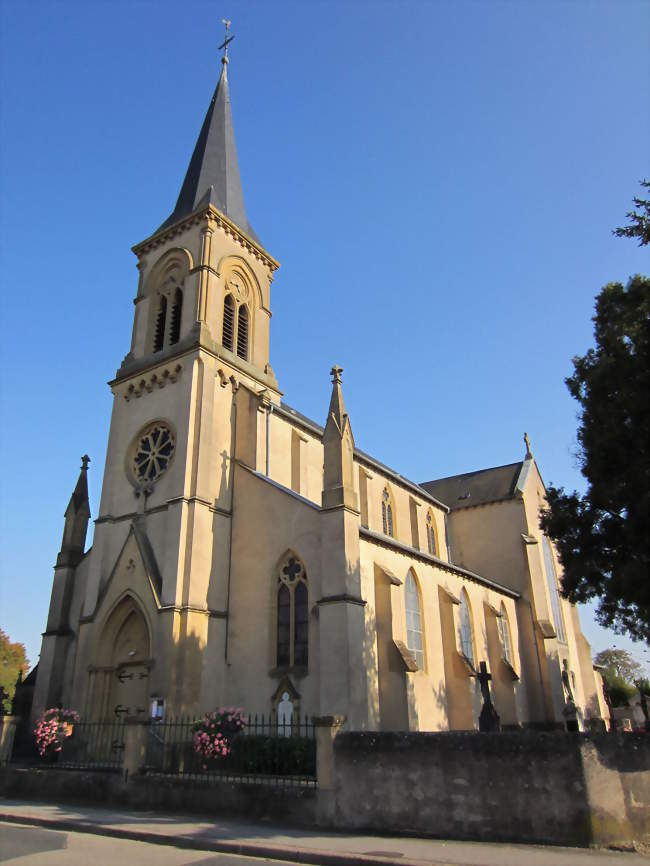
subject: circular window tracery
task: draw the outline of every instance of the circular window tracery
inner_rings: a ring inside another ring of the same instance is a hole
[[[158,422],[143,430],[135,441],[132,454],[131,469],[136,482],[140,484],[149,484],[157,480],[166,470],[173,456],[175,448],[175,438],[171,429],[164,423]]]

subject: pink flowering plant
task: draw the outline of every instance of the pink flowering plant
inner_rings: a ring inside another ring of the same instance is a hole
[[[46,710],[37,723],[34,732],[37,745],[41,757],[48,757],[61,751],[65,740],[72,735],[74,724],[80,722],[80,716],[76,711],[57,707]]]
[[[208,762],[214,761],[227,757],[231,750],[231,739],[247,725],[243,712],[240,708],[219,708],[219,709],[211,713],[207,713],[193,728],[193,744],[194,750],[201,759],[203,769],[207,769]]]

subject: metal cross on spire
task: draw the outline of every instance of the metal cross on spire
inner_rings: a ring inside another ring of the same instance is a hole
[[[332,384],[341,384],[342,382],[341,376],[343,369],[337,363],[331,368],[330,374],[333,378],[332,379]]]
[[[225,28],[225,37],[223,43],[219,46],[219,50],[224,49],[224,54],[222,58],[222,63],[225,64],[229,63],[228,56],[228,46],[230,42],[234,39],[234,35],[229,35],[229,29],[232,21],[226,19],[222,19],[222,23],[224,24]]]

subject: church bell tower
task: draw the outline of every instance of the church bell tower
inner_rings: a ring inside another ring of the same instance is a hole
[[[71,690],[62,698],[91,717],[146,713],[152,701],[164,704],[172,712],[189,712],[221,702],[224,687],[231,554],[234,450],[237,433],[236,393],[241,389],[277,402],[281,397],[269,360],[270,286],[278,263],[264,248],[248,221],[241,185],[231,111],[227,48],[221,71],[172,213],[151,236],[134,246],[139,276],[130,349],[110,384],[114,398],[100,506],[91,554],[80,565],[83,589]]]

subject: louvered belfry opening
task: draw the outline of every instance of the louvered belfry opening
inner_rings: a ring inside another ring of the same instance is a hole
[[[238,314],[237,343],[237,355],[241,358],[246,360],[248,357],[248,339],[249,327],[248,310],[246,306],[242,304],[239,309]]]
[[[181,320],[182,312],[183,294],[181,289],[177,288],[174,295],[173,306],[172,304],[170,323],[170,344],[174,344],[178,342],[180,335]]]
[[[156,322],[153,345],[153,351],[156,352],[162,350],[164,343],[166,319],[167,317],[167,300],[164,295],[160,295],[158,312]]]
[[[234,341],[234,326],[235,306],[233,296],[228,294],[224,300],[222,345],[232,352]]]

